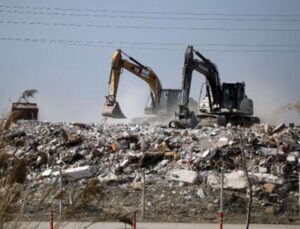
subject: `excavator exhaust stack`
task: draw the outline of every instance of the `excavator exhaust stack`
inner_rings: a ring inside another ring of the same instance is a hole
[[[104,105],[101,115],[105,117],[108,117],[118,119],[125,119],[126,117],[121,110],[121,109],[118,102],[113,102],[113,103],[106,101],[106,103]]]

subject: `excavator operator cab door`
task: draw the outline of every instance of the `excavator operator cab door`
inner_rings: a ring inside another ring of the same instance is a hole
[[[222,88],[222,108],[226,108],[230,110],[237,109],[238,111],[241,101],[244,99],[245,95],[245,84],[243,83],[238,83],[223,83]]]
[[[230,110],[237,108],[237,91],[236,84],[228,83],[223,83],[222,88],[222,108],[226,108]]]

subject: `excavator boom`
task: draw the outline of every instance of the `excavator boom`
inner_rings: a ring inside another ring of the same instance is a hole
[[[206,78],[207,83],[206,83],[209,102],[210,109],[212,112],[213,107],[220,107],[220,96],[221,92],[220,81],[218,71],[215,65],[211,61],[207,59],[198,52],[194,50],[192,46],[188,46],[185,53],[185,57],[183,69],[182,80],[182,93],[181,100],[178,106],[180,111],[175,116],[181,121],[170,121],[170,127],[183,126],[194,126],[198,123],[197,118],[193,111],[190,111],[189,106],[189,99],[191,87],[193,71],[195,70],[203,74]],[[194,53],[201,59],[202,60],[194,59]],[[212,97],[210,94],[211,91]]]

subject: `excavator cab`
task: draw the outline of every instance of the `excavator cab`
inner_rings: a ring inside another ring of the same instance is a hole
[[[252,115],[253,113],[253,103],[251,99],[247,98],[246,94],[245,93],[245,83],[243,82],[238,82],[236,83],[223,83],[222,86],[222,91],[221,110],[223,111],[239,113],[243,115]]]
[[[241,101],[244,96],[244,87],[245,85],[241,83],[223,83],[222,88],[222,95],[223,93],[222,100],[222,107],[230,110],[234,109],[238,109],[238,105]]]
[[[160,93],[160,98],[159,102],[156,107],[153,104],[153,99],[151,100],[151,104],[147,105],[145,109],[144,108],[144,113],[148,115],[165,115],[174,114],[174,113],[177,109],[178,103],[180,102],[181,94],[181,90],[179,89],[162,89]]]

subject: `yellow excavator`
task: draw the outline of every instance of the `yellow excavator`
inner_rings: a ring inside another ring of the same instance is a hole
[[[152,69],[142,64],[118,48],[113,55],[110,75],[109,82],[109,93],[105,101],[104,107],[102,112],[102,116],[106,117],[115,118],[126,118],[121,109],[116,99],[119,85],[120,77],[123,69],[125,69],[144,81],[149,85],[150,89],[150,95],[151,101],[150,106],[146,106],[143,113],[153,115],[166,116],[174,114],[181,97],[181,89],[163,89],[160,81],[158,77]],[[122,59],[122,54],[128,58],[129,59]]]

